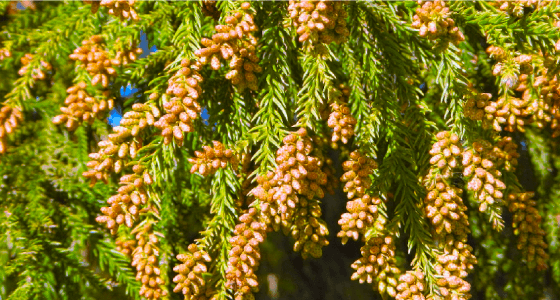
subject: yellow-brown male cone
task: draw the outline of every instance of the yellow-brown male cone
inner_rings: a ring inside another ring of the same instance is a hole
[[[83,173],[83,176],[91,179],[92,184],[99,180],[107,181],[108,177],[111,172],[119,173],[125,164],[130,159],[135,159],[139,150],[142,146],[141,132],[149,125],[154,124],[154,116],[159,116],[159,111],[155,106],[137,103],[132,106],[133,111],[126,112],[121,119],[120,126],[113,127],[113,133],[109,134],[108,139],[97,143],[100,148],[99,152],[88,154],[91,160],[86,164],[90,170]]]
[[[366,282],[370,284],[374,283],[380,293],[386,293],[393,297],[397,295],[397,281],[400,271],[396,265],[394,239],[391,235],[370,238],[361,249],[362,257],[352,264],[352,268],[357,271],[351,277],[352,280],[359,280],[360,283]]]
[[[535,268],[539,271],[547,268],[546,262],[549,257],[545,250],[548,246],[544,240],[545,232],[541,227],[542,218],[536,208],[536,201],[531,198],[535,197],[533,192],[527,192],[525,193],[512,193],[508,195],[509,209],[513,214],[513,219],[512,221],[515,235],[518,235],[517,248],[522,251],[523,256],[530,268]]]
[[[462,163],[464,167],[463,175],[468,181],[467,188],[475,193],[475,197],[480,203],[479,210],[482,212],[487,210],[489,206],[502,199],[503,195],[502,191],[506,188],[505,184],[500,180],[502,174],[496,167],[495,162],[497,158],[490,143],[484,140],[473,142],[472,148],[463,153],[463,158]]]
[[[500,131],[505,130],[509,132],[513,132],[518,131],[523,132],[525,131],[524,126],[531,121],[529,117],[530,115],[530,110],[529,106],[532,102],[530,98],[522,98],[522,99],[511,96],[504,96],[495,101],[491,101],[488,106],[485,107],[485,111],[486,115],[483,121],[483,128],[492,128],[496,131]]]
[[[261,256],[259,246],[264,240],[266,236],[267,226],[259,217],[260,212],[254,208],[250,208],[247,213],[243,214],[239,219],[241,223],[235,226],[234,235],[230,240],[232,247],[229,253],[229,257],[228,266],[226,272],[226,286],[235,291],[235,300],[250,299],[254,299],[252,293],[258,292],[258,282],[255,272],[258,267]]]
[[[367,189],[371,186],[371,180],[369,177],[377,166],[375,161],[356,150],[350,153],[350,160],[343,162],[343,170],[345,171],[340,180],[345,183],[343,191],[347,193],[348,200],[358,198],[347,203],[347,209],[348,213],[344,213],[338,222],[342,229],[337,236],[341,238],[344,245],[350,237],[355,240],[359,239],[359,234],[363,234],[366,229],[377,219],[377,207],[381,202],[380,197],[373,197],[365,193]]]
[[[438,178],[433,186],[429,191],[425,200],[425,213],[434,227],[436,234],[445,236],[447,234],[452,234],[457,232],[466,230],[469,224],[465,212],[467,209],[461,198],[462,190],[460,189],[448,186],[445,182]]]
[[[172,269],[179,274],[174,277],[173,282],[177,283],[173,291],[176,292],[182,292],[186,299],[198,299],[198,297],[204,295],[206,283],[203,278],[202,274],[208,271],[207,266],[212,260],[208,253],[202,250],[195,244],[190,244],[188,247],[188,252],[185,254],[181,254],[177,255],[177,259],[183,262]]]
[[[97,217],[96,221],[100,223],[106,223],[107,228],[110,229],[112,234],[116,234],[119,226],[123,224],[130,228],[132,228],[138,216],[143,210],[143,206],[147,204],[148,196],[144,185],[153,183],[153,180],[149,173],[145,172],[143,167],[137,165],[133,168],[137,173],[125,175],[121,177],[120,182],[121,186],[118,190],[118,194],[114,195],[107,200],[109,206],[100,208],[103,215]]]
[[[162,131],[161,133],[164,138],[164,144],[168,144],[174,140],[179,145],[183,145],[184,133],[194,131],[193,120],[197,119],[201,111],[201,107],[197,100],[202,93],[200,84],[203,80],[202,76],[198,72],[202,66],[199,61],[195,62],[184,58],[181,62],[181,68],[169,79],[166,93],[162,96],[163,106],[166,113],[154,123],[154,126]],[[150,97],[153,101],[158,95],[154,93]]]
[[[340,140],[345,144],[347,144],[349,140],[354,134],[354,126],[357,122],[355,118],[351,115],[349,107],[344,103],[332,103],[331,106],[332,111],[327,122],[328,126],[333,129],[332,142],[336,142]]]
[[[317,157],[311,155],[313,148],[312,140],[308,137],[306,129],[300,128],[297,133],[291,133],[283,139],[284,145],[277,151],[276,160],[278,165],[273,179],[277,181],[278,187],[273,191],[273,200],[277,202],[281,213],[282,219],[289,221],[292,217],[295,209],[300,200],[300,196],[310,200],[316,197],[320,199],[324,197],[324,187],[327,183],[327,179],[326,175],[321,168],[324,162]]]
[[[421,270],[418,269],[414,271],[408,271],[404,274],[399,277],[399,281],[397,288],[398,293],[395,298],[397,300],[424,300],[425,298],[423,294],[425,290],[426,286],[424,279],[424,275]]]
[[[152,226],[149,224],[142,227],[136,237],[138,244],[137,248],[133,251],[132,266],[136,268],[137,272],[136,280],[141,282],[142,284],[140,291],[140,295],[150,299],[159,299],[167,295],[167,291],[161,288],[165,286],[165,283],[161,276],[161,270],[159,267],[159,258],[160,254],[159,245],[159,239],[152,230]]]
[[[257,29],[253,19],[250,2],[245,2],[241,4],[241,10],[234,12],[225,18],[225,24],[215,25],[217,33],[212,36],[212,39],[203,38],[201,42],[205,47],[195,51],[195,55],[199,57],[199,61],[203,64],[210,63],[212,69],[217,70],[222,67],[221,59],[228,61],[230,70],[225,77],[240,89],[248,87],[253,90],[258,89],[256,73],[260,73],[262,69],[258,64],[259,59],[256,53],[257,40],[253,34]]]
[[[140,19],[137,13],[133,8],[136,0],[101,0],[100,5],[109,8],[108,13],[115,16],[120,18],[123,21],[130,18],[136,21]]]
[[[377,167],[376,162],[372,159],[367,157],[358,151],[357,150],[350,153],[350,160],[343,162],[343,170],[346,172],[341,176],[341,181],[346,183],[345,184],[343,191],[347,193],[348,199],[352,199],[355,197],[362,197],[371,185],[371,180],[369,177]]]
[[[421,6],[416,9],[416,13],[413,17],[412,27],[418,29],[420,37],[426,37],[431,40],[440,40],[445,44],[450,42],[457,44],[464,40],[464,35],[455,24],[454,20],[449,17],[451,14],[444,1],[437,0],[433,1],[425,1],[419,0],[418,3]]]
[[[15,129],[23,119],[23,115],[18,107],[3,106],[0,110],[0,154],[5,153],[7,146],[7,137],[9,134],[13,133]]]
[[[325,222],[320,218],[322,213],[318,201],[314,199],[309,200],[302,198],[295,215],[293,223],[291,227],[291,234],[295,241],[293,249],[297,252],[301,251],[302,258],[306,259],[310,256],[316,258],[322,257],[322,247],[327,246],[329,243],[327,237],[329,233]]]
[[[454,168],[458,167],[458,162],[457,158],[462,152],[462,148],[460,144],[458,135],[454,133],[447,131],[437,133],[436,137],[438,141],[435,143],[429,153],[433,156],[430,160],[430,164],[439,169],[441,175],[444,179],[448,179],[452,176]]]
[[[75,49],[73,54],[70,54],[70,59],[80,61],[89,74],[93,76],[91,82],[93,86],[101,84],[103,88],[107,88],[109,84],[109,78],[117,75],[115,70],[112,66],[111,61],[106,50],[104,48],[103,41],[103,37],[99,35],[95,35],[86,40],[82,41],[82,46]]]
[[[360,234],[364,234],[364,231],[373,225],[378,215],[378,205],[382,203],[382,199],[378,197],[373,197],[367,194],[352,201],[348,201],[346,208],[348,212],[343,214],[338,222],[341,227],[341,231],[336,235],[342,239],[342,244],[345,244],[350,238],[356,241],[358,240]]]
[[[489,102],[492,97],[492,95],[488,93],[479,93],[473,89],[471,89],[466,97],[464,105],[464,112],[465,116],[473,120],[482,120],[485,116],[485,107],[488,106]]]
[[[346,20],[347,14],[344,3],[339,1],[308,1],[310,0],[296,1],[290,0],[288,9],[296,31],[299,36],[299,41],[302,42],[309,40],[313,43],[321,42],[327,44],[334,42],[338,44],[346,41],[349,35],[349,31],[346,26]]]
[[[203,146],[204,152],[199,151],[195,151],[196,158],[188,158],[189,163],[193,164],[191,168],[190,172],[193,173],[197,172],[203,176],[214,174],[219,168],[226,168],[229,162],[235,170],[238,164],[238,159],[233,150],[229,149],[225,149],[223,144],[218,141],[213,141],[213,147]]]

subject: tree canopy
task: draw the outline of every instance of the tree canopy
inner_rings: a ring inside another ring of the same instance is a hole
[[[0,95],[2,99],[0,114],[0,299],[363,299],[551,299],[560,296],[560,2],[545,0],[486,1],[183,1],[94,0],[49,2],[27,0],[0,2]]]

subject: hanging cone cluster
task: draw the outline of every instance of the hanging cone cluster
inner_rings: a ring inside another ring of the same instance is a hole
[[[432,298],[433,299],[451,300],[468,299],[472,297],[469,292],[471,288],[470,284],[464,279],[467,276],[466,271],[457,271],[457,269],[466,265],[472,268],[473,263],[464,264],[459,260],[465,258],[454,255],[440,255],[437,259],[438,263],[435,267],[437,274],[436,279],[437,277],[436,285],[438,286],[441,297],[437,296]],[[464,277],[456,274],[458,273],[464,273]]]
[[[7,138],[9,134],[13,133],[15,128],[23,121],[23,115],[18,107],[3,106],[0,110],[0,154],[5,153],[7,148]]]
[[[540,1],[536,0],[516,0],[512,1],[502,0],[490,1],[489,4],[493,6],[498,8],[498,9],[516,17],[522,17],[524,14],[524,9],[529,8],[533,9],[536,8]]]
[[[302,251],[302,258],[322,256],[322,247],[328,244],[326,238],[328,231],[324,222],[321,218],[321,211],[318,199],[323,198],[328,180],[327,175],[323,170],[326,164],[322,152],[313,157],[314,147],[304,128],[300,128],[296,133],[291,133],[283,139],[283,145],[277,152],[276,162],[278,166],[275,171],[257,178],[258,186],[250,192],[260,201],[264,221],[277,231],[281,226],[287,235],[290,231],[292,236],[296,241],[294,245],[294,251]]]
[[[292,189],[291,185],[288,185],[284,188],[278,186],[279,182],[275,178],[275,172],[269,172],[266,174],[257,176],[256,180],[257,182],[257,186],[253,188],[250,192],[255,198],[261,201],[261,210],[263,219],[267,225],[273,228],[273,230],[278,231],[282,223],[282,219],[279,207],[278,200],[282,197],[288,199],[288,194],[284,191]],[[284,222],[285,226],[289,226],[287,222]]]
[[[527,192],[523,193],[519,192],[517,193],[512,193],[508,195],[508,202],[509,210],[513,215],[513,221],[514,234],[518,235],[517,248],[522,251],[524,257],[529,267],[538,269],[537,271],[547,269],[548,254],[544,251],[548,246],[544,240],[545,232],[540,226],[542,222],[542,218],[536,208],[536,201],[531,198],[535,197],[533,192]]]
[[[93,35],[90,39],[82,41],[82,46],[75,49],[73,54],[70,55],[70,59],[80,61],[85,68],[92,77],[92,81],[91,82],[93,86],[100,84],[103,88],[107,88],[109,84],[109,78],[117,75],[115,70],[112,66],[111,60],[109,59],[108,54],[104,49],[103,38],[99,35]]]
[[[421,6],[416,9],[416,13],[413,17],[412,27],[419,30],[419,35],[435,41],[439,41],[444,45],[448,45],[449,42],[456,44],[464,40],[464,35],[455,24],[454,20],[450,18],[451,13],[450,12],[444,1],[439,0],[431,1],[427,1],[419,0],[417,4]]]
[[[436,137],[438,140],[433,146],[429,153],[432,155],[430,162],[433,167],[438,169],[441,176],[445,179],[449,179],[453,174],[452,170],[458,166],[458,157],[462,152],[462,148],[459,141],[459,137],[454,133],[448,131],[444,131],[437,134]]]
[[[429,191],[425,200],[425,213],[427,218],[429,218],[436,234],[444,241],[447,234],[453,234],[466,235],[468,232],[468,220],[465,212],[467,208],[464,204],[461,197],[462,191],[461,189],[448,186],[438,175],[435,181],[435,185],[427,187]]]
[[[435,190],[430,191],[427,198],[427,214],[435,228],[437,240],[440,246],[441,253],[437,255],[437,262],[435,267],[438,277],[437,284],[443,299],[469,299],[470,284],[465,279],[476,263],[476,259],[472,253],[473,250],[471,246],[467,244],[468,234],[470,233],[469,224],[465,213],[466,209],[460,197],[456,196],[460,189],[453,189],[441,182],[437,182]]]
[[[464,115],[469,118],[476,121],[483,120],[485,116],[485,107],[489,105],[489,102],[492,97],[492,95],[488,93],[479,93],[474,90],[469,90],[466,97],[464,105]]]
[[[485,118],[482,123],[485,129],[492,128],[496,131],[500,131],[505,130],[511,132],[517,131],[524,132],[524,126],[532,121],[530,117],[535,111],[536,102],[532,94],[533,90],[531,80],[532,75],[535,69],[532,64],[536,61],[532,55],[521,54],[514,57],[508,54],[508,52],[500,47],[491,46],[485,51],[498,61],[493,70],[493,75],[502,77],[502,83],[515,91],[523,93],[521,99],[512,95],[503,95],[496,101],[491,101],[485,108]],[[535,81],[535,84],[540,85],[545,81]]]
[[[185,254],[181,254],[177,255],[177,259],[183,263],[173,267],[174,272],[180,273],[174,277],[173,282],[177,284],[173,291],[177,293],[182,292],[186,299],[201,300],[207,298],[204,297],[206,288],[205,287],[206,283],[201,275],[208,272],[207,265],[212,261],[211,257],[196,244],[190,244],[188,247],[188,252]]]
[[[485,106],[486,118],[483,122],[483,126],[485,129],[492,128],[496,131],[500,131],[505,130],[509,132],[513,132],[517,131],[524,132],[525,130],[524,126],[530,122],[529,115],[530,117],[530,106],[531,102],[530,99],[521,99],[511,96],[505,96],[501,97],[495,102],[491,101],[489,106]]]
[[[328,184],[323,187],[324,191],[331,195],[335,195],[335,188],[339,186],[339,179],[335,169],[333,160],[329,156],[329,154],[325,151],[329,144],[329,139],[326,137],[315,136],[312,140],[314,144],[314,150],[312,154],[316,156],[319,161],[323,162],[321,168],[327,179]]]
[[[221,67],[221,59],[228,61],[230,70],[226,75],[227,80],[228,79],[241,90],[247,87],[254,91],[258,89],[256,73],[260,73],[262,69],[258,64],[259,59],[256,53],[257,40],[253,34],[258,29],[254,23],[252,13],[250,12],[251,6],[249,2],[245,2],[241,4],[241,10],[236,12],[225,18],[225,25],[216,25],[214,29],[218,32],[212,36],[212,39],[203,38],[201,42],[204,47],[194,52],[199,57],[202,64],[210,63],[212,70],[219,70]]]
[[[136,173],[124,175],[120,179],[120,186],[118,190],[118,194],[112,196],[106,201],[109,206],[100,208],[103,215],[97,217],[96,221],[100,223],[105,223],[112,234],[116,234],[119,226],[124,223],[129,229],[133,227],[140,214],[151,208],[141,208],[148,203],[148,196],[145,185],[153,184],[153,180],[149,173],[144,168],[139,165],[135,165],[133,169]]]
[[[371,180],[369,177],[377,167],[377,163],[372,159],[365,156],[357,150],[356,150],[349,154],[350,160],[344,162],[342,166],[345,173],[344,173],[340,180],[345,183],[343,191],[347,193],[348,200],[350,200],[356,197],[363,197],[366,191],[371,185]]]
[[[443,299],[469,299],[470,284],[464,280],[468,276],[467,272],[473,269],[477,259],[472,254],[472,247],[466,243],[470,232],[468,219],[465,213],[467,209],[459,195],[463,192],[460,189],[452,187],[438,176],[437,182],[432,186],[428,187],[429,192],[425,200],[426,206],[426,216],[430,218],[431,222],[434,227],[434,237],[438,241],[441,253],[437,255],[437,263],[435,267],[438,277],[437,284]]]
[[[254,208],[250,208],[248,211],[239,217],[241,223],[236,225],[233,236],[230,240],[232,247],[229,253],[229,257],[228,266],[226,272],[226,287],[234,290],[235,296],[235,300],[254,299],[253,293],[259,292],[257,277],[255,273],[258,267],[261,256],[259,245],[263,242],[266,237],[267,225],[259,218],[260,212]]]
[[[167,91],[163,96],[163,105],[166,113],[153,125],[162,131],[162,135],[164,138],[164,144],[168,144],[174,140],[180,147],[183,143],[184,133],[194,131],[193,120],[197,119],[201,111],[201,107],[197,101],[202,92],[199,83],[203,81],[202,76],[197,72],[201,70],[201,65],[199,61],[195,62],[185,58],[181,62],[181,68],[169,79]],[[150,99],[154,100],[159,96],[154,93],[150,95]]]
[[[9,57],[11,57],[11,53],[8,49],[4,48],[0,48],[0,61],[1,61]]]
[[[107,99],[109,96],[109,91],[105,91],[101,97],[97,98],[90,95],[86,90],[87,85],[83,81],[78,83],[78,84],[67,89],[68,96],[66,98],[64,102],[65,106],[60,107],[62,114],[55,116],[52,123],[59,125],[65,123],[67,130],[74,131],[83,122],[92,124],[96,118],[103,119],[109,111],[113,109],[114,103],[114,99]]]
[[[304,128],[300,128],[296,133],[292,133],[286,136],[283,140],[283,146],[277,151],[276,160],[278,166],[275,172],[269,172],[266,177],[259,179],[262,183],[252,192],[258,199],[266,203],[272,203],[263,207],[263,213],[267,214],[274,220],[285,222],[283,225],[288,227],[294,215],[296,207],[300,201],[300,196],[304,197],[310,200],[316,197],[320,199],[324,197],[324,192],[323,187],[326,187],[327,179],[326,175],[322,170],[323,162],[317,157],[311,155],[313,148],[311,139],[307,136],[307,132]],[[279,218],[274,217],[280,214]]]
[[[378,197],[372,197],[366,194],[352,201],[348,201],[346,208],[348,212],[343,214],[338,222],[341,227],[341,231],[336,235],[342,239],[342,244],[345,244],[350,238],[357,241],[360,235],[365,233],[365,230],[373,225],[378,216],[378,205],[382,203],[382,199]]]
[[[506,187],[504,183],[500,180],[502,173],[495,167],[496,156],[491,145],[488,141],[482,140],[473,143],[472,148],[463,153],[463,162],[464,169],[463,174],[468,183],[466,188],[474,192],[474,197],[480,202],[479,211],[484,212],[497,201],[502,201],[503,195],[503,191]]]
[[[136,279],[142,283],[139,294],[148,299],[159,299],[168,295],[167,291],[164,289],[165,283],[161,276],[161,270],[159,267],[159,239],[153,231],[151,224],[146,224],[140,228],[139,232],[136,234],[136,238],[138,245],[133,253],[132,266],[136,268],[137,272]]]
[[[343,169],[345,172],[340,180],[345,183],[343,190],[346,193],[349,200],[346,206],[348,213],[343,213],[338,223],[341,227],[341,231],[336,235],[342,239],[343,245],[351,238],[358,241],[359,234],[364,234],[364,231],[374,223],[377,219],[378,206],[382,200],[378,197],[373,197],[365,193],[372,183],[369,177],[377,167],[377,165],[374,160],[366,157],[357,150],[350,153],[350,160],[343,163]]]
[[[458,166],[458,158],[461,154],[465,157],[456,134],[445,131],[436,135],[437,141],[430,152],[432,156],[431,161],[432,166],[425,183],[428,193],[425,199],[425,212],[433,227],[433,235],[439,250],[436,258],[435,267],[437,284],[441,297],[437,296],[433,299],[470,299],[470,285],[465,279],[476,263],[476,259],[472,253],[472,247],[467,244],[468,236],[470,232],[468,218],[465,212],[467,209],[461,198],[462,190],[451,185],[452,176],[454,171]]]
[[[134,7],[136,0],[101,0],[100,5],[109,9],[108,12],[109,14],[119,18],[123,21],[132,18],[132,20],[137,21],[140,19],[137,13],[134,9]]]
[[[83,176],[91,179],[92,184],[99,180],[106,182],[111,172],[119,173],[127,160],[136,158],[138,150],[143,146],[143,141],[140,136],[141,131],[149,125],[154,124],[154,119],[158,117],[160,113],[156,106],[138,103],[132,106],[133,110],[125,113],[122,118],[119,126],[113,127],[113,133],[109,134],[108,139],[97,143],[100,149],[98,152],[89,154],[91,161],[86,164],[90,170],[83,173]]]
[[[346,26],[347,13],[345,9],[345,3],[337,1],[314,1],[304,0],[300,1],[294,0],[290,0],[288,10],[294,26],[299,36],[299,41],[302,42],[309,40],[314,44],[319,42],[327,44],[334,42],[338,44],[345,42],[349,35],[349,31]]]
[[[302,198],[297,209],[291,229],[291,235],[295,240],[294,246],[293,248],[295,252],[301,252],[302,258],[306,259],[309,257],[318,258],[322,256],[322,247],[327,246],[329,243],[327,239],[329,232],[325,222],[321,218],[322,213],[319,201],[313,199],[307,200],[309,199]]]
[[[204,15],[212,18],[216,21],[218,21],[220,17],[220,12],[217,8],[216,5],[217,1],[209,0],[202,0],[201,3],[201,9]]]
[[[397,281],[400,271],[396,265],[394,240],[393,236],[387,234],[377,237],[370,238],[361,249],[362,257],[352,264],[352,268],[357,271],[351,277],[352,280],[359,280],[360,284],[366,282],[370,284],[375,283],[378,291],[382,294],[386,293],[393,298],[397,295]]]
[[[404,274],[399,277],[397,288],[397,294],[395,298],[397,300],[425,300],[423,293],[425,289],[426,285],[424,279],[424,275],[421,270],[417,270],[413,271],[408,271]]]
[[[115,58],[111,60],[111,63],[114,67],[125,66],[137,60],[138,56],[139,55],[143,53],[143,51],[141,48],[137,48],[136,45],[132,44],[126,48],[116,52]]]
[[[133,252],[136,247],[136,243],[137,243],[136,239],[120,238],[116,240],[116,247],[117,251],[118,251],[124,255],[129,258],[131,258]]]
[[[188,162],[193,165],[190,171],[192,173],[198,172],[200,175],[205,176],[214,174],[219,168],[226,168],[228,163],[231,164],[232,168],[236,169],[238,165],[238,159],[233,150],[229,149],[225,149],[224,145],[218,141],[213,141],[213,147],[203,146],[204,152],[199,151],[195,151],[196,158],[189,158]]]
[[[328,119],[327,124],[333,131],[331,141],[336,142],[340,140],[345,144],[347,144],[349,140],[354,134],[354,127],[357,121],[351,114],[350,108],[346,105],[345,101],[350,93],[349,89],[345,86],[341,84],[341,94],[334,103],[331,104],[331,112]]]
[[[35,80],[43,80],[47,77],[46,76],[44,72],[46,70],[50,70],[53,68],[52,67],[49,63],[44,61],[40,61],[40,67],[36,68],[31,71],[31,77]],[[25,54],[20,60],[22,64],[22,66],[18,73],[20,76],[24,76],[28,71],[29,65],[33,58],[33,55],[29,54]],[[8,50],[6,57],[7,56],[8,57],[11,55]],[[7,50],[3,48],[5,54]],[[4,58],[0,59],[1,60]]]
[[[493,150],[495,157],[496,168],[505,170],[510,172],[514,172],[518,163],[517,158],[521,157],[517,150],[518,147],[511,137],[501,137],[496,143]]]
[[[529,74],[521,74],[519,77],[520,84],[515,90],[523,93],[522,98],[529,103],[526,109],[531,116],[531,122],[535,122],[538,128],[543,128],[549,124],[553,131],[553,137],[560,136],[560,128],[558,128],[559,122],[558,118],[560,115],[560,87],[557,74],[552,77],[549,74],[549,69],[553,69],[557,66],[555,58],[548,56],[543,56],[541,53],[537,58],[532,60],[536,66],[533,70],[532,75],[532,82]]]

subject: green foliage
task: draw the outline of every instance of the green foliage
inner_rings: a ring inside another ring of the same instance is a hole
[[[295,2],[253,2],[248,6],[236,1],[129,1],[140,20],[116,16],[121,10],[78,1],[52,2],[20,1],[27,9],[14,8],[15,2],[0,2],[0,94],[3,98],[0,122],[0,177],[0,299],[181,299],[183,288],[173,294],[179,262],[194,243],[212,259],[196,274],[205,280],[199,294],[220,299],[250,299],[253,291],[257,299],[287,299],[285,295],[339,300],[351,291],[353,297],[395,297],[380,274],[371,279],[375,292],[349,282],[352,262],[359,256],[359,248],[384,234],[395,237],[397,276],[413,269],[425,274],[425,296],[439,297],[445,294],[438,260],[444,248],[426,203],[431,189],[427,174],[442,174],[431,150],[439,131],[458,134],[461,154],[445,184],[461,189],[469,224],[468,240],[479,263],[462,278],[471,284],[472,299],[509,299],[552,298],[560,296],[560,85],[558,81],[560,54],[560,4],[556,1],[537,3],[510,0],[508,8],[500,1],[453,1],[446,4],[450,13],[427,21],[426,33],[412,26],[425,2],[397,1],[359,1],[338,3],[349,15],[336,23],[348,29],[346,42],[325,44],[310,38],[300,43],[302,32],[316,30],[333,14],[312,17],[315,23],[294,27]],[[260,285],[259,293],[250,278],[244,281],[253,288],[246,292],[232,280],[235,247],[236,229],[249,211],[256,212],[243,235],[247,239],[263,225],[269,233],[273,228],[267,204],[277,210],[277,225],[292,236],[311,235],[326,223],[330,233],[323,259],[309,261],[292,252],[293,240],[271,232],[266,241],[244,241],[260,258],[242,273],[256,272]],[[345,161],[351,161],[354,150],[376,161],[378,167],[355,184],[371,181],[363,193],[380,199],[359,243],[336,247],[340,216],[349,202],[339,181]],[[516,168],[504,167],[514,159],[492,157],[506,189],[484,210],[461,161],[463,153],[485,140],[495,148],[504,137],[511,137],[520,155]],[[280,173],[289,135],[304,127],[315,150],[304,154],[315,157],[328,183],[310,188],[318,193],[310,196],[290,180],[313,170],[298,170],[279,184],[274,196],[258,194],[268,172]],[[535,270],[518,238],[523,232],[508,196],[535,190],[535,206],[541,216],[548,256],[548,270]],[[90,104],[105,98],[115,100],[111,114],[135,120],[129,125],[109,126],[106,112],[70,131],[52,121],[69,104],[67,88],[86,81]],[[107,63],[121,51],[139,47],[142,36],[149,42],[142,55],[127,64],[106,63],[116,74],[104,88],[91,84],[96,73],[68,57],[94,35],[102,36]],[[111,166],[119,159],[122,167],[102,170],[107,175],[91,182],[81,174],[96,169],[94,156],[119,130],[135,132],[118,139],[117,147],[139,145],[132,156],[112,154]],[[348,144],[330,142],[335,95],[341,84],[348,86],[348,112],[356,121]],[[168,295],[147,296],[143,290],[151,284],[139,274],[138,253],[157,260],[157,275]],[[142,182],[129,185],[148,196],[131,214],[130,199],[112,207],[111,196],[121,193],[127,174]],[[99,218],[102,207],[135,216],[130,228],[122,224],[113,236]],[[240,162],[219,164],[225,156],[201,154],[217,140]],[[298,199],[291,208],[298,216],[283,215],[278,207],[289,188]],[[252,17],[258,30],[222,31],[234,15],[241,18],[249,30]],[[470,103],[484,92],[492,96],[478,108],[481,118],[474,118]],[[248,81],[254,76],[259,88],[254,91],[236,83],[232,70]],[[456,26],[465,40],[450,41],[446,35]],[[128,86],[138,89],[133,95],[122,96],[120,90]],[[197,159],[210,159],[204,167],[191,168]],[[136,243],[126,252],[124,239]],[[499,98],[513,103],[498,108]],[[330,34],[346,35],[343,30],[329,30]],[[500,120],[503,132],[491,124]],[[317,198],[332,188],[335,194]],[[218,162],[213,172],[203,169]],[[314,7],[333,3],[311,2]],[[244,54],[255,50],[256,59]],[[148,239],[151,247],[137,244]],[[139,231],[152,238],[140,238]],[[170,127],[159,126],[163,119]]]

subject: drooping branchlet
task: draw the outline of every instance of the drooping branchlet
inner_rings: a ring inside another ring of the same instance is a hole
[[[382,202],[381,198],[372,196],[366,193],[367,189],[371,186],[371,180],[369,177],[378,166],[373,159],[367,157],[357,150],[350,153],[350,160],[344,162],[343,167],[344,173],[340,180],[345,183],[343,190],[346,193],[349,200],[346,206],[348,212],[343,214],[338,222],[341,226],[341,230],[337,236],[341,238],[344,245],[350,239],[358,240],[360,234],[364,234],[365,230],[373,224],[377,220],[378,206]]]
[[[347,144],[349,140],[354,134],[354,127],[357,121],[351,114],[350,109],[347,105],[345,100],[346,100],[350,92],[348,88],[341,84],[341,91],[336,93],[336,100],[331,105],[331,112],[328,119],[327,123],[329,127],[333,129],[331,141],[336,142],[340,140],[345,144]]]

